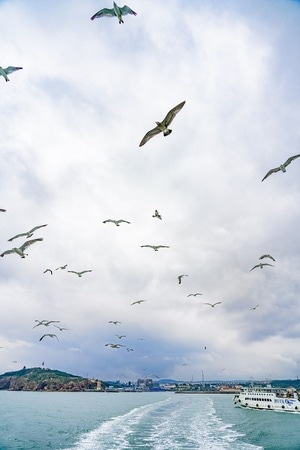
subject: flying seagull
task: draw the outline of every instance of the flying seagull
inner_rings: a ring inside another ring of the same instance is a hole
[[[213,309],[217,304],[221,304],[223,302],[217,302],[213,304],[206,302],[203,304],[210,305]]]
[[[36,242],[41,241],[44,239],[42,238],[38,238],[36,239],[35,239],[27,241],[18,248],[12,248],[14,249],[4,251],[0,256],[2,257],[7,254],[13,253],[17,253],[21,258],[26,258],[24,257],[29,255],[24,253],[24,252],[27,247],[35,243]]]
[[[125,347],[124,345],[111,343],[107,343],[107,344],[104,345],[106,346],[110,346],[112,348],[116,348]]]
[[[116,220],[110,219],[106,219],[108,220],[103,221],[103,223],[107,223],[109,222],[113,223],[117,226],[120,226],[120,223],[125,223],[130,224],[130,222],[122,219]]]
[[[19,237],[26,236],[26,240],[27,239],[33,236],[34,231],[42,227],[44,227],[48,225],[46,224],[44,225],[37,226],[33,228],[27,232],[21,233],[16,235],[9,239],[8,240],[8,241],[12,241],[17,238]]]
[[[109,321],[109,323],[114,323],[112,324],[117,325],[117,324],[122,322],[118,321]]]
[[[271,266],[274,267],[274,265],[267,263],[260,263],[256,265],[251,269],[250,270],[250,271],[254,270],[254,269],[259,267],[259,268],[263,269],[263,267],[267,265],[267,266]]]
[[[50,272],[51,274],[52,275],[53,275],[53,271],[51,269],[47,268],[43,273],[45,273]]]
[[[87,270],[79,272],[75,271],[72,271],[68,270],[69,273],[73,273],[78,275],[78,277],[82,277],[83,274],[88,272],[92,272],[92,270]]]
[[[256,310],[256,308],[260,305],[258,304],[254,307],[250,308],[250,312],[252,310]]]
[[[178,283],[181,284],[182,282],[182,278],[185,276],[189,276],[184,274],[182,275],[180,275],[176,278],[178,279]]]
[[[162,216],[160,214],[157,209],[156,209],[154,213],[155,214],[151,216],[154,218],[157,218],[161,220],[162,220]]]
[[[21,67],[8,66],[7,68],[2,68],[0,65],[0,76],[3,76],[5,78],[6,82],[9,81],[10,81],[7,75],[16,71],[19,70],[24,69]]]
[[[119,7],[114,1],[113,3],[113,7],[112,9],[104,8],[100,10],[91,17],[91,20],[105,16],[110,17],[117,17],[119,21],[119,24],[124,23],[122,16],[125,15],[130,14],[135,16],[138,14],[135,12],[126,5],[122,6],[124,7]]]
[[[117,335],[116,333],[116,336],[120,339],[124,338],[127,336],[125,335]]]
[[[55,269],[57,270],[61,269],[62,270],[66,269],[67,265],[66,263],[64,266],[61,266]]]
[[[58,325],[55,325],[53,326],[57,328],[61,331],[68,330],[67,328],[56,326]]]
[[[52,337],[50,338],[54,338],[55,337],[59,342],[59,340],[56,335],[57,334],[53,334],[49,333],[51,334],[45,334],[42,336],[41,337],[39,340],[40,341],[47,336]]]
[[[169,134],[173,131],[167,127],[171,124],[171,123],[177,114],[183,107],[185,103],[185,101],[184,101],[179,104],[170,110],[165,117],[162,122],[154,122],[158,125],[157,126],[146,133],[139,145],[141,147],[153,137],[162,132],[163,132],[164,136],[170,135]]]
[[[272,169],[267,172],[267,173],[262,180],[263,181],[273,173],[275,173],[279,171],[286,172],[286,167],[295,159],[299,157],[300,157],[300,154],[299,154],[290,157],[286,160],[287,161],[278,167]]]
[[[38,321],[40,320],[35,320],[35,322],[38,322],[33,328],[43,325],[46,326],[50,326],[50,324],[54,323],[58,323],[61,321],[53,320],[49,320],[51,321],[46,320]]]
[[[268,254],[265,254],[263,255],[259,258],[260,260],[265,258],[269,258],[274,261],[276,260],[272,257],[272,256]]]
[[[126,348],[126,349],[128,352],[133,351],[135,350],[131,348]]]
[[[199,295],[203,295],[203,294],[196,292],[198,293],[192,293],[187,295],[187,297],[194,296],[194,297]]]
[[[140,247],[147,247],[151,248],[155,251],[158,251],[159,248],[169,248],[169,246],[161,245],[143,245]]]
[[[147,301],[145,300],[140,300],[136,301],[135,300],[132,304],[131,302],[131,306],[135,304],[142,304],[140,303]]]

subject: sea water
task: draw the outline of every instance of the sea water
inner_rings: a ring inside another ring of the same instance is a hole
[[[0,391],[0,450],[41,450],[48,449],[57,450],[61,449],[66,450],[181,450],[300,450],[300,414],[282,412],[246,410],[235,407],[233,403],[233,396],[228,394],[179,394],[162,392],[150,393],[68,393],[20,392]]]

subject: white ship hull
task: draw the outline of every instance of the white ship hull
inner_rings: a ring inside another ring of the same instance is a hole
[[[244,408],[266,410],[273,410],[300,413],[300,396],[295,389],[292,388],[284,390],[279,388],[265,387],[247,387],[241,388],[240,393],[234,396],[234,402],[236,406]]]

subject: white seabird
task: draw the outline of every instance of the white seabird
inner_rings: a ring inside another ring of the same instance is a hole
[[[18,234],[9,239],[8,240],[8,241],[12,241],[17,238],[19,237],[26,236],[26,238],[29,238],[33,236],[34,231],[35,231],[40,228],[47,226],[47,224],[43,224],[45,225],[36,226],[30,230],[26,232]]]
[[[100,10],[91,17],[91,20],[102,17],[106,16],[107,17],[117,17],[119,21],[119,24],[124,23],[124,22],[121,16],[129,14],[136,16],[138,14],[126,5],[122,6],[124,7],[119,7],[114,1],[113,3],[113,7],[112,9],[106,8],[104,8]]]
[[[12,248],[14,249],[4,251],[0,256],[2,257],[7,254],[16,253],[22,258],[24,258],[29,255],[24,253],[24,252],[27,247],[39,241],[43,241],[43,238],[39,238],[35,239],[27,241],[18,248]]]
[[[263,178],[262,181],[263,181],[273,173],[275,173],[279,171],[286,172],[286,167],[295,159],[299,157],[300,157],[300,154],[298,154],[293,156],[292,156],[287,159],[286,162],[277,167],[270,170],[267,173]]]
[[[3,76],[5,78],[6,82],[10,81],[7,75],[16,71],[23,69],[22,67],[9,66],[5,68],[2,68],[0,65],[0,76]]]

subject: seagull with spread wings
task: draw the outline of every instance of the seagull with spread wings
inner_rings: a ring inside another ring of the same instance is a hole
[[[126,337],[126,335],[120,335],[116,334],[116,337],[118,337],[118,339],[121,339]]]
[[[55,269],[57,270],[61,269],[59,270],[65,270],[67,266],[67,264],[64,265],[57,268]]]
[[[109,321],[109,323],[115,324],[113,325],[121,324],[121,322],[119,321]]]
[[[146,134],[141,141],[139,145],[141,147],[153,137],[162,132],[164,136],[165,136],[169,135],[172,131],[172,130],[168,128],[168,127],[174,119],[177,114],[183,107],[185,103],[185,101],[184,101],[179,104],[170,110],[165,117],[162,122],[155,122],[157,126],[146,133]]]
[[[191,293],[187,295],[187,297],[194,296],[195,297],[199,295],[203,295],[203,294],[196,292],[198,293]]]
[[[135,300],[132,304],[131,302],[131,306],[137,304],[141,304],[142,302],[146,302],[146,300],[140,300],[136,301]]]
[[[177,277],[179,285],[180,284],[182,283],[182,278],[189,275],[183,274],[181,274],[183,275],[180,275]]]
[[[55,337],[59,342],[58,336],[57,338],[56,334],[47,333],[49,334],[45,334],[42,336],[40,336],[42,337],[38,340],[41,341],[46,337],[54,338]]]
[[[61,321],[53,320],[45,320],[45,319],[41,321],[37,320],[34,321],[37,322],[38,322],[33,328],[43,325],[44,326],[49,326],[53,323],[58,323]]]
[[[256,308],[260,305],[258,304],[254,307],[250,308],[250,312],[252,310],[256,310]]]
[[[154,213],[155,214],[151,216],[154,218],[157,218],[161,220],[162,220],[162,217],[160,213],[159,213],[157,209],[156,209]]]
[[[130,222],[122,219],[116,220],[112,219],[108,219],[102,222],[105,223],[110,223],[108,222],[114,223],[116,226],[120,226],[120,223],[125,223],[130,224]]]
[[[26,240],[27,239],[33,236],[34,231],[35,231],[40,228],[47,226],[47,224],[45,224],[43,225],[37,226],[26,232],[18,234],[9,239],[8,240],[8,241],[12,241],[17,238],[19,237],[26,236]]]
[[[286,172],[286,167],[295,159],[299,157],[300,157],[300,154],[298,154],[293,156],[292,156],[287,159],[286,162],[277,167],[270,170],[267,173],[263,178],[262,181],[263,181],[272,174],[277,172],[279,171]]]
[[[81,276],[85,273],[92,272],[92,270],[85,270],[80,272],[69,270],[68,271],[69,273],[73,273],[78,275],[78,277],[83,277]]]
[[[124,7],[119,7],[114,1],[113,3],[113,7],[112,9],[106,8],[104,8],[100,10],[91,17],[91,20],[102,17],[106,16],[107,17],[117,17],[119,21],[119,24],[124,23],[124,22],[121,16],[130,14],[135,16],[138,14],[126,5],[122,6]]]
[[[155,251],[158,251],[159,248],[169,248],[169,246],[161,245],[143,245],[140,247],[147,247],[151,248]]]
[[[223,302],[218,302],[211,304],[213,303],[205,302],[206,303],[202,303],[210,306],[213,308],[217,305],[222,303]]]
[[[8,250],[4,251],[0,256],[2,257],[7,254],[16,253],[22,258],[24,258],[29,255],[24,253],[24,252],[28,246],[29,246],[39,241],[43,241],[43,238],[39,238],[35,239],[27,241],[18,248],[15,247],[15,248]]]
[[[48,269],[44,270],[43,274],[44,273],[50,272],[51,274],[52,275],[53,275],[53,271],[51,269],[47,268]]]
[[[0,65],[0,76],[3,76],[5,78],[6,82],[10,81],[7,75],[16,71],[23,69],[22,67],[9,66],[5,68],[2,68]]]
[[[275,261],[274,257],[269,254],[265,254],[260,257],[258,258],[261,260],[265,258],[269,258],[275,262]]]
[[[125,347],[124,345],[111,343],[107,343],[107,344],[104,345],[106,346],[110,346],[112,348],[116,348],[116,349],[121,347]]]
[[[264,266],[270,266],[274,267],[274,265],[267,263],[260,263],[256,265],[249,270],[251,271],[255,269],[255,268],[259,268],[263,269]]]

